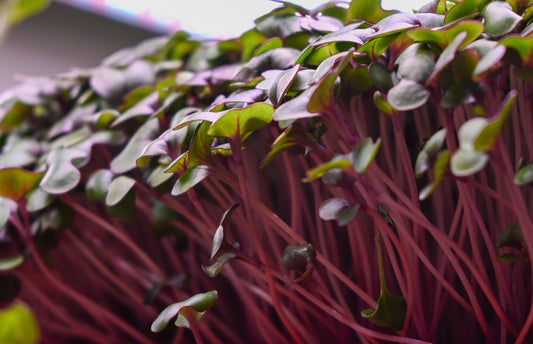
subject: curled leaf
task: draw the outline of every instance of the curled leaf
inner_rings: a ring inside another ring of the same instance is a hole
[[[378,300],[378,304],[376,310],[369,309],[361,311],[361,315],[377,325],[391,328],[395,330],[401,330],[404,324],[407,308],[407,304],[402,296],[398,296],[391,293],[385,288],[382,288],[380,297]]]
[[[304,244],[302,245],[288,245],[285,249],[282,256],[281,261],[282,265],[285,269],[290,270],[302,271],[306,269],[307,264],[315,260],[316,256],[316,252],[312,244]]]
[[[179,327],[190,327],[190,322],[197,322],[201,319],[205,312],[215,305],[218,300],[218,294],[216,290],[197,294],[181,302],[175,303],[166,307],[153,322],[151,326],[151,332],[159,332],[163,330],[173,318],[177,317],[175,325]]]

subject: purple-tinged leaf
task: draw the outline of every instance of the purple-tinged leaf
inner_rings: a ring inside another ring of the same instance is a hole
[[[135,180],[129,177],[125,176],[118,176],[109,184],[108,189],[105,200],[105,204],[108,206],[112,206],[116,205],[123,200],[126,195],[128,194],[135,184],[136,182]]]
[[[260,102],[265,100],[266,96],[265,97],[265,92],[261,89],[249,89],[251,90],[238,91],[225,98],[221,100],[216,101],[215,105],[240,103],[251,104],[256,102]]]
[[[126,89],[130,90],[140,86],[147,85],[152,85],[155,80],[155,69],[152,63],[142,60],[137,60],[128,66],[124,71],[125,80],[126,84]]]
[[[96,93],[105,98],[113,99],[118,97],[122,95],[126,92],[126,77],[123,71],[108,67],[102,67],[97,70],[92,76],[90,80],[90,86]]]
[[[133,118],[140,117],[146,117],[150,116],[154,113],[159,101],[159,95],[157,91],[151,93],[136,104],[127,110],[118,117],[111,123],[111,127],[113,128],[126,121]]]
[[[95,113],[97,106],[96,104],[90,104],[86,106],[75,107],[64,117],[53,125],[47,133],[47,138],[53,138],[62,134],[69,133],[76,129],[85,121],[89,118]]]
[[[137,158],[141,155],[144,149],[159,133],[159,123],[157,119],[149,119],[140,127],[130,139],[122,151],[112,160],[110,165],[111,171],[115,174],[121,174],[129,171],[137,167],[136,162]]]
[[[511,5],[505,1],[494,1],[486,5],[483,9],[481,13],[485,20],[485,32],[489,35],[495,37],[499,37],[507,34],[514,30],[517,25],[522,21],[522,17],[514,12],[513,11]]]
[[[17,203],[11,199],[0,196],[0,239],[2,233],[5,228],[5,226],[9,219],[9,217],[12,213],[17,211],[18,207]]]
[[[335,84],[341,72],[348,66],[350,61],[354,55],[354,49],[350,49],[339,61],[335,67],[330,69],[324,76],[321,76],[316,88],[310,98],[307,107],[308,111],[312,113],[327,112],[330,107],[333,100],[333,93],[335,89]],[[316,80],[317,76],[315,74],[314,79]]]
[[[429,77],[428,76],[427,84],[430,84],[436,81],[441,72],[452,62],[459,47],[463,42],[466,37],[466,32],[462,32],[457,35],[449,45],[443,50],[435,64],[433,71]]]
[[[395,109],[399,111],[406,111],[418,108],[425,104],[429,98],[430,94],[426,87],[418,83],[418,82],[407,79],[403,79],[391,89],[390,89],[387,95],[387,99],[390,105]]]
[[[353,23],[341,28],[334,31],[322,37],[311,44],[311,46],[321,46],[327,44],[338,42],[351,42],[357,44],[362,45],[366,39],[368,34],[366,30],[357,30],[362,25],[361,21],[356,23]]]
[[[230,110],[218,112],[205,111],[201,111],[193,113],[183,118],[173,129],[176,130],[183,128],[187,126],[191,123],[199,121],[212,123],[216,121]]]
[[[81,173],[74,165],[74,161],[81,159],[86,160],[87,156],[87,152],[76,148],[60,148],[51,152],[46,159],[48,168],[40,183],[41,188],[48,193],[56,195],[65,193],[71,190],[77,186],[81,178]]]
[[[352,205],[347,201],[341,198],[331,198],[321,203],[319,210],[319,215],[321,219],[326,220],[335,220],[339,226],[344,226],[350,223],[354,219],[358,212],[360,204]]]
[[[290,87],[295,80],[298,73],[300,69],[300,65],[297,65],[292,68],[282,72],[278,74],[272,85],[269,90],[268,95],[269,100],[271,101],[274,107],[278,107],[281,102],[288,91]]]
[[[490,52],[483,56],[476,66],[473,72],[473,76],[474,80],[479,80],[485,75],[486,75],[496,67],[500,62],[504,56],[506,52],[506,47],[502,45],[497,45],[497,46],[490,51]]]
[[[14,134],[10,134],[7,138],[2,148],[0,155],[0,168],[21,167],[34,163],[43,149],[39,141],[29,138],[22,138]]]
[[[310,87],[306,90],[296,97],[284,103],[276,109],[273,115],[273,119],[276,121],[290,121],[299,119],[315,117],[321,115],[317,113],[311,113],[308,109],[309,100],[317,87],[316,85]]]
[[[305,29],[311,31],[313,30],[321,32],[334,32],[343,28],[344,24],[338,19],[333,17],[325,16],[319,16],[315,17],[302,17],[300,21],[300,25]]]

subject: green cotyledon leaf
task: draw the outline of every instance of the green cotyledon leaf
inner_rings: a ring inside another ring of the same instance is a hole
[[[159,332],[166,328],[169,323],[173,318],[177,317],[175,324],[179,327],[189,327],[191,321],[196,322],[200,320],[204,313],[216,304],[218,300],[218,292],[215,290],[204,293],[199,293],[183,301],[175,303],[166,307],[153,322],[151,326],[151,332]]]
[[[0,197],[4,197],[12,200],[18,202],[28,193],[38,187],[39,183],[42,179],[44,175],[44,172],[33,172],[20,168],[6,168],[4,169],[0,169]]]

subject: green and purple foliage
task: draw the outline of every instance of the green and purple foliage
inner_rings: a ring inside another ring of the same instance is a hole
[[[182,32],[144,42],[110,56],[98,67],[45,78],[29,78],[3,95],[0,110],[0,294],[4,315],[29,328],[28,344],[40,333],[44,343],[130,343],[325,343],[525,343],[533,341],[532,251],[533,247],[533,91],[533,9],[527,0],[433,1],[413,14],[382,10],[379,0],[355,0],[350,3],[330,2],[311,10],[288,3],[256,20],[256,26],[235,39],[223,41],[198,41]]]

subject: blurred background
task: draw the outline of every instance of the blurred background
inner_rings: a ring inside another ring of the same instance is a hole
[[[121,48],[134,45],[144,39],[180,30],[186,30],[194,34],[208,38],[228,38],[237,36],[253,26],[253,20],[280,5],[268,0],[80,0],[55,0],[45,11],[24,21],[11,29],[0,46],[0,92],[9,87],[14,85],[17,75],[52,75],[69,70],[74,67],[92,67],[98,65],[103,58]],[[387,9],[396,8],[406,12],[417,8],[430,0],[382,0],[383,7]],[[312,9],[327,0],[294,0],[293,2]]]

